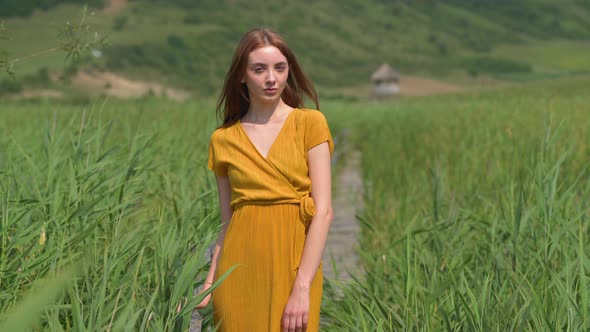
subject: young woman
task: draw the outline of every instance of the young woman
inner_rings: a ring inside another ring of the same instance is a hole
[[[283,39],[277,34],[267,29],[254,29],[244,35],[235,51],[217,107],[217,112],[223,119],[223,125],[215,130],[210,138],[208,166],[216,175],[223,228],[216,243],[210,270],[206,278],[203,291],[233,266],[237,266],[212,294],[215,322],[222,331],[318,331],[323,278],[321,259],[332,218],[330,158],[334,148],[332,138],[324,115],[317,110],[303,109],[303,99],[305,94],[318,105],[316,92]],[[206,298],[197,308],[205,307],[211,298]]]

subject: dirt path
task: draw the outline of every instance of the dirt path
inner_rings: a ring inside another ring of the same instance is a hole
[[[73,84],[77,87],[92,94],[104,94],[123,99],[138,98],[147,95],[151,93],[158,96],[165,96],[172,100],[179,101],[187,100],[192,94],[188,91],[167,87],[159,83],[146,81],[132,80],[114,73],[106,71],[103,72],[92,70],[85,71],[81,70],[72,80]]]
[[[10,99],[15,100],[23,100],[35,98],[62,98],[64,94],[60,91],[48,89],[32,89],[30,90],[26,90],[16,95],[15,95]]]
[[[360,213],[363,207],[363,185],[361,173],[361,152],[354,150],[347,153],[342,160],[336,161],[344,163],[344,167],[337,176],[336,181],[337,181],[333,195],[334,219],[330,231],[324,252],[323,261],[323,271],[326,278],[333,281],[346,282],[351,280],[349,273],[354,273],[358,272],[359,266],[359,258],[357,254],[359,226],[356,220],[356,215]],[[335,270],[332,263],[332,259],[335,264]]]

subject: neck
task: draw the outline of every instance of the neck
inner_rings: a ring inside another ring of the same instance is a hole
[[[291,109],[291,107],[284,103],[282,99],[279,99],[275,102],[266,104],[260,103],[251,103],[246,114],[243,119],[249,122],[258,123],[266,123],[274,116],[282,114],[282,113]]]

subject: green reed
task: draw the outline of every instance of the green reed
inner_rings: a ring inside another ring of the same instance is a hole
[[[354,275],[355,281],[339,293],[326,281],[322,311],[327,331],[445,330],[450,331],[560,330],[584,331],[590,328],[588,294],[589,249],[588,202],[590,187],[588,163],[590,122],[587,115],[590,100],[583,95],[589,80],[583,78],[529,87],[383,103],[324,102],[321,109],[326,113],[338,146],[361,149],[366,209],[357,217],[362,227],[360,255],[366,275]],[[172,105],[156,98],[133,102],[100,101],[87,107],[55,104],[3,104],[0,117],[0,330],[151,331],[186,331],[192,308],[201,298],[191,296],[209,267],[203,254],[218,232],[218,209],[214,182],[205,165],[208,136],[215,125],[212,103],[200,102]],[[203,311],[206,326],[211,325],[211,308]],[[346,157],[346,151],[338,154],[335,173]],[[185,296],[191,300],[178,313],[176,309]]]
[[[11,105],[3,107],[0,144],[0,329],[15,329],[96,331],[100,330],[161,331],[186,330],[193,306],[201,300],[192,296],[194,290],[202,281],[207,262],[204,253],[215,237],[218,228],[215,188],[205,167],[206,143],[214,123],[209,104],[193,103],[174,108],[162,101],[152,100],[147,102],[127,103],[100,102],[86,107],[55,105]],[[190,300],[179,313],[176,308],[186,295]]]
[[[357,145],[363,154],[363,170],[365,181],[365,209],[358,219],[362,226],[361,256],[367,274],[345,290],[342,299],[325,297],[324,314],[330,322],[327,331],[368,331],[416,330],[425,331],[533,331],[548,330],[587,331],[590,326],[588,311],[590,237],[588,199],[590,194],[589,165],[590,101],[583,91],[589,79],[579,79],[524,88],[507,89],[484,93],[406,100],[387,105],[349,105],[333,111],[335,120],[339,113],[359,112],[356,128]]]

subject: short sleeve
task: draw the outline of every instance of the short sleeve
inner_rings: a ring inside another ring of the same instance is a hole
[[[315,110],[308,110],[308,111],[305,127],[306,127],[305,136],[305,143],[306,151],[324,142],[328,142],[330,154],[333,154],[334,150],[334,145],[332,137],[324,114],[319,111]]]
[[[208,160],[208,168],[213,171],[216,175],[221,176],[227,176],[227,167],[222,164],[219,160],[219,145],[217,140],[213,134],[210,139],[209,143]]]

